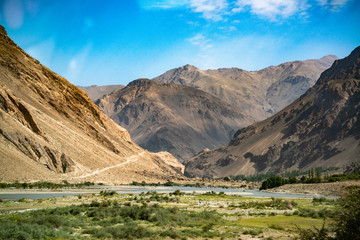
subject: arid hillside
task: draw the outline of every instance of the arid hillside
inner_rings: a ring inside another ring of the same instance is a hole
[[[130,182],[134,180],[165,180],[171,178],[175,178],[182,175],[182,166],[171,154],[165,153],[152,154],[132,142],[127,131],[115,123],[103,113],[89,98],[86,93],[80,90],[65,79],[48,69],[17,46],[8,36],[4,28],[0,25],[0,170],[0,181],[61,180],[75,181],[79,182],[87,180],[111,183]]]
[[[96,102],[101,109],[117,123],[127,129],[135,142],[144,148],[155,152],[164,151],[168,151],[182,162],[192,157],[198,152],[205,148],[215,148],[227,143],[233,136],[237,129],[249,125],[253,120],[246,119],[242,113],[223,101],[203,91],[190,87],[172,83],[159,83],[146,79],[140,79],[132,82],[126,87],[103,97]]]
[[[189,86],[205,91],[219,98],[228,103],[243,113],[247,118],[251,118],[257,121],[263,120],[289,105],[314,85],[316,81],[324,70],[328,69],[337,57],[332,55],[321,58],[303,61],[297,61],[284,63],[277,66],[273,66],[257,71],[247,71],[236,68],[225,68],[214,70],[202,70],[190,65],[186,65],[169,71],[153,79],[154,81],[167,83],[171,82]]]
[[[185,174],[189,176],[206,177],[218,177],[241,174],[247,175],[262,172],[271,172],[278,173],[297,169],[304,170],[315,167],[344,166],[359,161],[360,151],[360,47],[358,47],[346,58],[335,61],[331,68],[323,72],[314,86],[292,104],[270,118],[239,130],[228,145],[211,151],[204,151],[193,158],[186,166]]]

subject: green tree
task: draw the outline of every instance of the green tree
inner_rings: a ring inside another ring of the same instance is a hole
[[[343,211],[338,215],[336,230],[336,239],[347,240],[351,240],[360,239],[360,186],[351,186],[346,189],[347,193],[340,200]]]

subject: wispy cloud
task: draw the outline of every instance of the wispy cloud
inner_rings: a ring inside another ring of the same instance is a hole
[[[192,0],[190,6],[193,12],[202,13],[203,17],[206,19],[210,19],[216,21],[221,20],[226,13],[228,9],[228,4],[227,0]]]
[[[221,20],[228,10],[228,0],[154,0],[156,1],[150,0],[138,0],[138,4],[145,9],[166,9],[181,8],[181,7],[189,9],[193,12],[200,13],[203,18],[215,21]]]
[[[233,12],[245,11],[249,9],[252,13],[269,19],[270,20],[274,21],[280,18],[286,18],[293,15],[306,11],[310,6],[307,2],[307,0],[237,0],[237,6],[239,7],[233,9]]]
[[[140,6],[146,9],[164,9],[179,8],[190,9],[191,12],[200,13],[203,18],[214,21],[226,20],[227,16],[232,16],[242,12],[250,11],[253,14],[271,21],[276,21],[296,15],[303,18],[308,17],[308,10],[316,5],[327,9],[331,11],[337,11],[353,0],[158,0],[154,1],[150,0],[138,0]]]
[[[319,5],[324,7],[332,11],[338,11],[344,6],[352,0],[317,0],[317,1]]]
[[[197,34],[192,38],[188,39],[191,44],[195,46],[197,46],[202,50],[206,50],[212,47],[211,41],[202,34]]]

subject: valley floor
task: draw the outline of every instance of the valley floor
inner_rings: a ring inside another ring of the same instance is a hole
[[[40,199],[36,200],[25,199],[5,201],[0,201],[0,239],[18,238],[22,236],[32,239],[116,239],[120,238],[129,239],[285,239],[293,239],[298,233],[300,228],[322,227],[323,218],[327,216],[326,226],[331,225],[333,217],[339,209],[336,199],[296,199],[258,198],[243,196],[233,196],[222,193],[209,192],[201,193],[185,193],[178,190],[170,193],[159,193],[152,191],[145,193],[120,195],[112,191],[104,191],[76,196]]]

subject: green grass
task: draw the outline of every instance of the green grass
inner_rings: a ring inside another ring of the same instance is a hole
[[[322,219],[316,219],[307,217],[291,216],[285,216],[284,215],[280,216],[265,217],[259,218],[247,218],[241,219],[239,225],[243,227],[267,228],[268,228],[272,226],[280,226],[286,230],[293,229],[296,225],[302,228],[309,228],[314,226],[319,227],[323,226],[322,225],[323,221]]]
[[[208,193],[204,194],[184,194],[178,191],[169,194],[152,192],[136,195],[132,194],[122,195],[104,191],[99,194],[90,194],[79,196],[71,196],[54,199],[11,201],[0,202],[0,239],[57,239],[61,238],[108,239],[203,239],[236,239],[243,236],[252,235],[262,239],[287,239],[297,233],[296,226],[302,228],[321,227],[323,219],[299,216],[301,212],[312,214],[327,210],[335,210],[339,206],[333,201],[306,199],[278,199],[230,196],[223,194]],[[27,208],[40,208],[42,209],[19,213],[1,214],[1,211]],[[326,221],[327,225],[331,223],[331,219]],[[292,215],[296,210],[299,215]],[[34,229],[33,233],[28,229]]]

